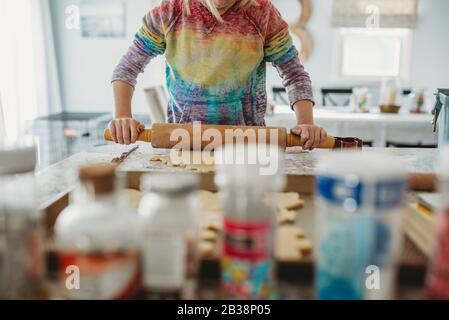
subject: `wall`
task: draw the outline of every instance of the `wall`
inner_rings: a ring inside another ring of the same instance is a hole
[[[134,35],[141,25],[142,18],[153,5],[153,0],[128,0],[126,8],[127,34],[125,38],[110,39],[88,38],[82,38],[79,30],[70,30],[66,28],[65,23],[67,17],[65,13],[67,6],[80,3],[78,0],[50,0],[60,77],[63,103],[66,111],[111,111],[113,107],[113,100],[110,82],[113,70],[120,59],[132,42]],[[150,63],[145,73],[139,77],[139,83],[136,89],[134,104],[135,111],[144,113],[147,109],[146,101],[142,89],[147,86],[164,83],[165,68],[162,57]]]
[[[128,0],[127,11],[127,37],[122,39],[82,39],[78,30],[68,30],[65,26],[65,8],[71,4],[77,4],[78,0],[50,0],[60,74],[63,102],[67,111],[107,111],[112,110],[113,103],[110,82],[112,71],[122,54],[126,51],[141,23],[141,19],[156,0]],[[414,34],[411,82],[412,86],[428,88],[432,90],[437,87],[449,87],[449,42],[447,38],[449,30],[449,19],[446,14],[449,10],[449,0],[420,0],[420,20]],[[321,86],[335,85],[331,82],[332,43],[332,30],[330,22],[332,6],[330,0],[314,0],[314,14],[308,26],[314,38],[315,44],[315,50],[310,60],[305,63],[306,69],[311,75],[314,87],[316,92]],[[164,63],[162,57],[150,63],[144,75],[140,76],[134,101],[134,110],[138,112],[145,112],[148,108],[142,91],[143,87],[164,83]],[[281,83],[275,69],[270,67],[267,79],[268,86]]]

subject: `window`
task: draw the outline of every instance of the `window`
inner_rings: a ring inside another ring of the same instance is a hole
[[[334,49],[333,76],[334,80],[346,81],[379,81],[386,77],[398,79],[405,82],[409,80],[411,58],[411,45],[412,31],[409,29],[394,29],[378,28],[374,29],[364,28],[342,28],[336,30]]]

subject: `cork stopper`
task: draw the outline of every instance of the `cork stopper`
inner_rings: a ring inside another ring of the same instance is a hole
[[[116,182],[116,178],[115,173],[116,169],[116,165],[110,164],[104,164],[102,165],[94,165],[81,167],[79,171],[79,178],[82,183],[85,184],[88,191],[96,195],[108,194],[115,190]]]

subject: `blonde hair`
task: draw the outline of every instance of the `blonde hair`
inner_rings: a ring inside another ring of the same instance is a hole
[[[216,17],[220,22],[224,22],[215,4],[214,0],[198,0],[201,2],[207,7],[214,17]],[[257,0],[236,0],[240,2],[239,7],[248,7],[256,3]],[[190,1],[192,0],[184,0],[184,5],[186,9],[188,14],[190,15]]]

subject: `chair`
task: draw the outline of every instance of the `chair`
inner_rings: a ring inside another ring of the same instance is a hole
[[[322,97],[322,105],[323,107],[328,106],[349,106],[351,99],[350,101],[351,96],[353,93],[353,89],[351,88],[323,88],[321,89]],[[339,103],[336,99],[335,101],[335,96],[343,96],[344,100],[343,99],[344,103]]]
[[[152,123],[166,123],[166,113],[168,102],[168,97],[164,86],[154,86],[144,90],[147,100],[149,108],[149,111]]]
[[[421,143],[415,144],[410,144],[400,143],[388,141],[386,143],[387,148],[424,148],[428,149],[437,148],[437,145],[432,145],[434,144],[428,145],[426,145]]]
[[[289,105],[288,98],[286,93],[286,89],[283,87],[272,87],[272,91],[273,97],[274,102],[279,103],[285,105]]]

